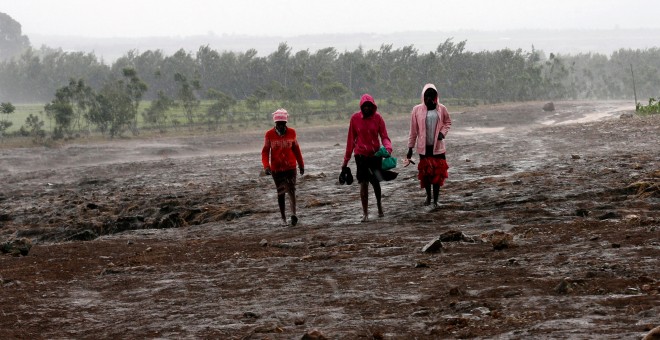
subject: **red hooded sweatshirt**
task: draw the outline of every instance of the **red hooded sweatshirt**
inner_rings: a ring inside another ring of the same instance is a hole
[[[343,164],[343,166],[347,166],[352,154],[367,156],[372,156],[380,149],[381,143],[389,153],[392,153],[392,146],[391,141],[388,135],[385,123],[381,115],[376,111],[372,116],[365,118],[360,110],[352,115],[349,126],[346,148]],[[377,111],[377,108],[374,98],[370,94],[365,94],[361,96],[360,107],[366,102],[371,102]]]

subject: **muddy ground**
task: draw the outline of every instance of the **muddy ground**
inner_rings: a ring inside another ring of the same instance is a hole
[[[337,180],[345,143],[346,124],[321,128],[297,128],[307,170],[298,183],[299,225],[281,226],[272,179],[261,175],[260,154],[263,132],[210,137],[131,140],[92,144],[74,144],[48,149],[0,149],[0,243],[27,237],[34,244],[26,256],[0,255],[0,333],[3,338],[157,338],[298,339],[315,329],[329,339],[551,338],[606,339],[638,339],[660,323],[660,116],[621,118],[633,105],[621,102],[560,102],[554,112],[543,112],[541,103],[482,106],[451,113],[454,126],[447,137],[450,178],[442,189],[439,209],[426,209],[414,167],[398,168],[398,179],[383,184],[385,217],[379,219],[371,196],[371,222],[362,223],[357,185],[340,185]],[[405,155],[408,120],[384,114],[398,157]],[[496,251],[491,241],[500,230],[512,237],[507,247]],[[423,246],[442,236],[442,251],[422,253]]]

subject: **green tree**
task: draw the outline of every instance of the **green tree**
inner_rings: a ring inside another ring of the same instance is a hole
[[[9,102],[5,102],[7,103],[0,103],[0,112],[8,116],[10,114],[14,112],[15,110],[15,106]],[[8,128],[11,127],[12,123],[6,118],[7,119],[0,120],[0,138]]]
[[[86,85],[85,81],[81,79],[76,80],[71,78],[67,87],[62,88],[62,93],[65,97],[65,100],[71,104],[73,110],[72,129],[75,130],[82,131],[83,127],[82,124],[84,120],[88,126],[89,122],[88,118],[89,114],[88,111],[90,107],[90,103],[94,100],[94,92],[92,88]]]
[[[233,123],[233,116],[229,113],[230,108],[234,106],[237,102],[235,98],[222,92],[218,91],[214,89],[209,89],[207,96],[211,99],[213,99],[216,101],[207,109],[207,115],[210,128],[211,122],[215,123],[216,129],[222,116],[228,117],[227,118],[228,123]]]
[[[350,92],[346,86],[339,82],[332,82],[321,89],[320,94],[323,101],[327,104],[329,101],[334,99],[338,110],[338,118],[342,117],[341,116],[341,112],[345,107],[347,100],[347,98]],[[327,117],[330,119],[330,116]]]
[[[261,88],[257,88],[254,93],[246,98],[246,105],[248,109],[253,111],[255,119],[257,118],[261,110],[261,104],[266,97],[267,92]]]
[[[53,130],[53,138],[57,139],[66,137],[71,137],[72,133],[72,124],[74,120],[74,110],[67,87],[64,87],[57,90],[54,99],[43,107],[48,117],[54,119],[55,123],[55,127]]]
[[[90,119],[104,135],[107,131],[111,138],[119,136],[134,122],[134,109],[133,98],[127,86],[123,80],[117,80],[112,82],[107,83],[96,96],[89,113]]]
[[[28,136],[32,137],[34,144],[42,144],[45,137],[46,133],[43,128],[45,122],[41,121],[37,115],[30,114],[26,119],[25,125],[21,129],[26,131]]]
[[[142,81],[137,75],[137,72],[132,68],[125,68],[122,70],[124,78],[128,81],[125,84],[125,90],[129,97],[131,101],[131,114],[133,121],[131,125],[131,130],[134,136],[139,134],[138,125],[138,111],[139,105],[143,95],[147,91],[148,87],[147,84]]]
[[[185,76],[180,73],[176,73],[174,76],[174,79],[179,85],[178,99],[181,100],[184,111],[185,116],[188,121],[189,127],[191,128],[194,122],[195,112],[200,105],[200,101],[197,96],[195,92],[200,89],[200,84],[198,80],[194,80],[190,83]]]
[[[145,122],[152,125],[157,128],[161,131],[165,131],[165,126],[167,118],[166,113],[167,111],[176,106],[175,101],[167,96],[163,91],[159,91],[157,95],[157,99],[153,101],[149,107],[143,112],[143,117]]]
[[[28,37],[22,34],[21,24],[16,21],[10,16],[4,13],[0,12],[0,61],[10,59],[19,56],[24,51],[30,47],[30,43]]]

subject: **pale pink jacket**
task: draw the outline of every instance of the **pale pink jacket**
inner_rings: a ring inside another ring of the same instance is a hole
[[[427,84],[423,86],[421,99],[422,103],[413,107],[411,114],[411,119],[408,143],[408,148],[411,148],[415,147],[415,151],[419,154],[424,154],[426,150],[426,115],[428,110],[425,105],[423,95],[427,88],[432,88],[437,90],[433,84]],[[445,140],[438,140],[438,133],[441,132],[445,138],[446,138],[451,125],[451,120],[446,107],[438,102],[438,98],[436,96],[436,110],[439,116],[435,130],[434,145],[433,151],[434,155],[446,153]]]

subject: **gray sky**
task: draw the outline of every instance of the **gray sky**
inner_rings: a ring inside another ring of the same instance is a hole
[[[331,0],[327,1],[303,0],[188,0],[182,1],[154,0],[0,0],[0,12],[6,13],[22,24],[23,34],[98,37],[182,37],[211,34],[220,35],[287,36],[334,33],[387,33],[411,31],[497,30],[522,29],[568,29],[660,28],[660,0],[516,0]]]

